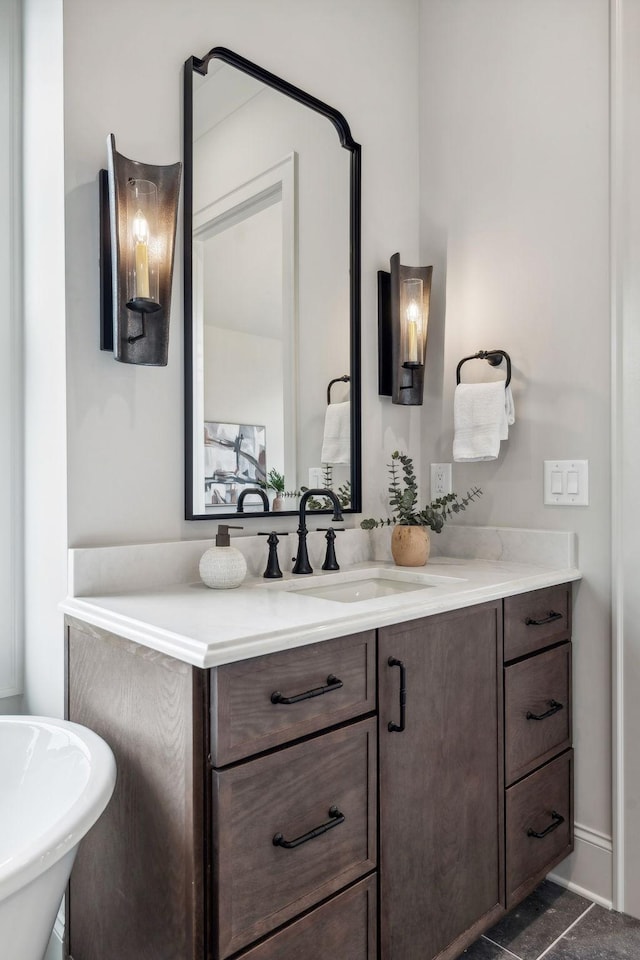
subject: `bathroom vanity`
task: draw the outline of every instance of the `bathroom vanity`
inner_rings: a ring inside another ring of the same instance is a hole
[[[102,734],[117,755],[118,781],[113,801],[80,850],[68,896],[69,955],[76,960],[227,960],[293,960],[297,958],[356,960],[451,960],[522,898],[572,849],[571,648],[571,581],[580,578],[577,571],[470,561],[455,567],[451,585],[345,605],[258,586],[219,593],[194,584],[164,590],[67,602],[68,716]],[[250,599],[263,626],[263,647],[239,640]],[[187,644],[179,657],[172,632],[181,608]],[[210,623],[208,653],[197,644],[207,610]],[[428,564],[429,572],[453,571],[437,562]]]

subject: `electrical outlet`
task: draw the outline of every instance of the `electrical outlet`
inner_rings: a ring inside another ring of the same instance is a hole
[[[452,463],[441,463],[439,464],[431,464],[431,499],[435,499],[444,496],[453,492],[452,485]]]

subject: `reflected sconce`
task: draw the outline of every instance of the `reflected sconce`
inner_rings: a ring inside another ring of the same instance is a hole
[[[378,337],[379,359],[379,395],[391,396],[393,404],[422,405],[432,271],[432,267],[411,267],[400,264],[400,253],[392,255],[390,263],[390,272],[378,271]]]
[[[114,137],[112,133],[107,139],[108,170],[100,170],[100,199],[101,349],[113,352],[116,360],[127,363],[157,366],[166,366],[168,358],[170,304],[179,194],[182,163],[165,166],[145,164],[128,159],[116,151]]]

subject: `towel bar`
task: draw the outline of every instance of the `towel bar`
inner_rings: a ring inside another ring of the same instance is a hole
[[[505,358],[507,366],[507,373],[505,383],[505,389],[509,385],[511,378],[511,361],[509,356],[505,351],[499,350],[493,350],[487,351],[481,350],[475,354],[462,358],[458,364],[456,370],[456,384],[460,384],[460,371],[463,364],[469,360],[476,359],[485,359],[491,366],[498,366]]]
[[[343,376],[333,379],[329,382],[327,389],[327,405],[331,405],[331,389],[333,385],[338,382],[350,382],[351,378],[349,375],[343,375]]]

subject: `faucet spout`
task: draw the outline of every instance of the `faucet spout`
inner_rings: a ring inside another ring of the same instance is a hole
[[[334,508],[333,521],[339,522],[343,520],[340,504],[336,494],[331,490],[323,488],[316,488],[305,491],[300,500],[298,535],[298,551],[292,573],[297,574],[309,574],[314,573],[309,561],[306,539],[307,537],[306,514],[307,502],[313,496],[321,496],[330,499]]]
[[[240,493],[237,500],[237,513],[244,513],[244,501],[247,496],[252,495],[258,495],[262,500],[263,506],[263,510],[265,513],[269,512],[269,504],[268,497],[264,490],[257,488],[245,488]]]

